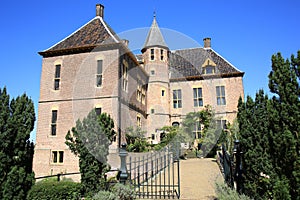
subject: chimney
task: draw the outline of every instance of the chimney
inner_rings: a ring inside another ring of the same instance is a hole
[[[205,38],[203,39],[204,43],[204,48],[211,48],[211,38]]]
[[[103,18],[104,16],[104,6],[101,4],[96,4],[96,16],[99,16]]]

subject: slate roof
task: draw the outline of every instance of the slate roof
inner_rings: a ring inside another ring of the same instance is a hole
[[[97,16],[96,17],[83,26],[67,37],[53,46],[46,50],[42,52],[38,52],[42,55],[53,54],[60,52],[62,54],[67,52],[68,50],[72,50],[76,49],[78,50],[90,47],[92,48],[93,47],[105,44],[111,44],[118,43],[121,41],[116,34],[106,22],[101,17]]]
[[[190,78],[202,78],[207,75],[202,75],[202,66],[208,58],[216,64],[216,71],[214,76],[243,76],[244,72],[242,72],[236,68],[230,63],[213,50],[210,48],[196,48],[192,49],[187,49],[177,50],[170,52],[169,58],[169,69],[171,73],[171,79]]]
[[[155,15],[152,24],[148,33],[148,34],[147,38],[143,47],[143,49],[155,46],[167,48],[168,50],[167,44],[166,44],[162,34],[156,20],[156,19]]]

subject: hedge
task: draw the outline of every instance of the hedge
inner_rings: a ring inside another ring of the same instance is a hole
[[[62,200],[60,199],[69,200],[76,200],[80,199],[81,195],[81,185],[82,184],[68,181],[55,182],[49,181],[51,182],[44,181],[46,182],[37,182],[31,189],[28,193],[27,198],[29,200],[50,200],[48,199],[55,200]]]

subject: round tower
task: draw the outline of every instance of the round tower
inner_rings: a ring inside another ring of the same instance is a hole
[[[169,78],[168,59],[169,49],[165,42],[156,20],[156,16],[154,16],[153,21],[143,48],[142,51],[144,63],[145,68],[149,75],[148,89],[147,96],[147,136],[151,138],[151,142],[156,143],[160,141],[160,129],[165,126],[170,125],[170,95]]]

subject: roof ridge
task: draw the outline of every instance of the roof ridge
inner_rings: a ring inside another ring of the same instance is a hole
[[[184,48],[180,49],[176,49],[170,51],[173,53],[176,51],[190,50],[199,49],[206,49],[202,47],[192,47],[190,48],[186,48],[182,49]]]

